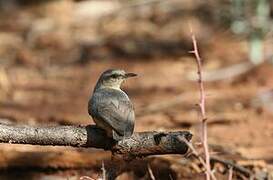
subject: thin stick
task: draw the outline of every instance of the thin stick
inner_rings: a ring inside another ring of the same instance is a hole
[[[106,180],[106,172],[104,164],[104,161],[102,161],[102,169],[101,167],[102,173],[102,180]]]
[[[232,166],[233,171],[238,172],[242,174],[248,178],[252,177],[253,175],[253,173],[251,171],[244,167],[234,163],[233,161],[221,159],[217,157],[212,156],[214,157],[211,157],[211,162],[214,163],[219,163],[225,166],[226,168],[230,169]]]
[[[232,180],[233,172],[233,167],[231,167],[233,166],[229,167],[229,175],[228,180]]]
[[[80,180],[96,180],[88,176],[82,176],[81,175]]]
[[[207,168],[206,163],[202,157],[201,157],[197,151],[193,146],[191,142],[190,142],[184,138],[183,137],[178,139],[186,143],[190,150],[191,150],[192,154],[194,154],[198,159],[203,166],[206,170],[207,172]],[[208,171],[210,172],[210,176],[211,176],[213,180],[216,180],[216,178],[212,172],[213,171]]]
[[[149,175],[152,180],[155,180],[155,177],[153,173],[149,164],[148,165],[148,169]]]
[[[197,73],[199,78],[198,81],[200,92],[200,98],[199,105],[201,113],[202,131],[202,142],[205,154],[206,170],[206,179],[209,180],[210,180],[211,169],[210,164],[210,158],[208,145],[207,138],[207,122],[205,104],[205,91],[202,76],[202,64],[198,49],[197,42],[195,36],[191,27],[190,28],[191,36],[194,49],[195,50],[189,52],[192,53],[196,56],[195,57],[197,65]]]

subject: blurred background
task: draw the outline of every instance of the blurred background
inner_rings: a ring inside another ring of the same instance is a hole
[[[129,95],[134,104],[136,113],[136,131],[162,130],[166,131],[181,130],[190,130],[194,135],[194,142],[200,142],[200,126],[197,107],[199,92],[196,80],[196,66],[194,56],[188,53],[192,48],[190,25],[197,39],[201,56],[203,60],[204,76],[207,99],[208,136],[211,154],[234,161],[241,165],[249,168],[261,177],[273,177],[273,4],[271,0],[209,0],[205,1],[177,0],[73,0],[0,0],[0,121],[5,124],[44,125],[86,125],[94,123],[87,113],[87,103],[97,79],[102,71],[111,68],[118,68],[139,74],[138,78],[132,79],[125,83],[123,88]],[[110,153],[94,149],[80,149],[65,147],[45,147],[37,146],[0,144],[0,179],[77,179],[91,177],[97,180],[101,175],[102,160],[107,168],[113,169]],[[156,179],[199,179],[204,177],[198,162],[177,156],[155,156],[127,164],[127,169],[121,173],[118,179],[150,179],[147,169],[149,163]],[[227,174],[219,168],[218,178],[226,178]]]

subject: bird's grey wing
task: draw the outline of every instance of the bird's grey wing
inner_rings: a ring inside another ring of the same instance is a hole
[[[133,132],[134,128],[134,112],[132,103],[128,100],[117,100],[114,98],[110,98],[106,101],[103,101],[97,105],[97,116],[105,122],[110,125],[117,134],[121,136],[131,136]]]

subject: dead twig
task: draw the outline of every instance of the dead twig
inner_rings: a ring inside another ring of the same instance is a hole
[[[253,176],[253,173],[249,170],[241,166],[236,164],[233,162],[228,160],[224,160],[217,157],[211,157],[211,163],[218,163],[223,164],[226,168],[230,168],[232,167],[234,172],[235,171],[236,171],[242,174],[247,177],[248,177],[248,178]]]
[[[150,177],[152,180],[156,180],[154,175],[149,164],[148,165],[148,170]]]
[[[193,146],[192,143],[191,143],[185,139],[181,138],[179,139],[184,142],[185,142],[191,151],[191,152],[200,162],[206,170],[207,172],[207,168],[206,163],[204,160]],[[213,171],[209,171],[210,175],[211,176],[213,180],[216,180],[216,178],[212,172]]]
[[[102,180],[106,180],[106,172],[103,160],[102,163],[102,169],[101,167],[102,171]]]
[[[207,121],[205,105],[205,91],[202,76],[202,65],[201,58],[199,54],[197,43],[195,36],[193,32],[192,28],[190,28],[191,36],[194,50],[190,51],[191,54],[192,52],[195,56],[197,67],[197,73],[199,78],[198,81],[200,92],[200,100],[199,105],[201,113],[201,117],[202,131],[202,142],[205,154],[206,170],[206,179],[209,180],[210,180],[211,169],[210,164],[210,157],[207,139]]]
[[[229,167],[229,173],[228,180],[232,180],[233,172],[233,167]]]
[[[81,175],[80,180],[96,180],[88,176],[82,176]]]

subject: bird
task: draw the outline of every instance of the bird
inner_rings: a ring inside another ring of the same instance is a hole
[[[134,109],[133,105],[128,96],[121,88],[122,83],[128,78],[138,76],[134,73],[128,73],[123,70],[119,69],[110,69],[103,72],[99,78],[93,91],[93,93],[88,103],[88,112],[98,127],[106,131],[106,135],[116,141],[119,141],[125,138],[132,136],[134,131],[135,117]]]

